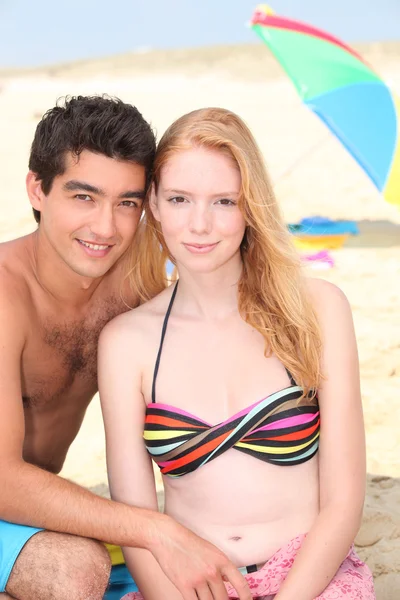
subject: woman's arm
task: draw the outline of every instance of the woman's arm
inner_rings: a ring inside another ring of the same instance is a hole
[[[100,336],[98,377],[102,410],[105,427],[107,463],[110,489],[112,498],[122,503],[157,511],[157,501],[152,464],[144,445],[143,434],[146,405],[142,393],[142,382],[143,364],[152,359],[147,350],[148,332],[141,328],[142,314],[137,319],[133,312],[118,318],[107,325]],[[160,532],[155,525],[159,539],[151,545],[152,553],[147,550],[129,547],[123,549],[127,565],[139,588],[146,600],[159,600],[164,597],[170,600],[226,600],[227,595],[223,580],[229,581],[236,589],[240,600],[251,600],[251,595],[245,579],[221,551],[166,516],[167,526]]]
[[[358,355],[350,306],[344,294],[336,287],[324,281],[312,281],[312,292],[323,336],[322,372],[325,378],[322,382],[318,393],[320,406],[321,420],[319,459],[320,499],[320,513],[303,544],[284,583],[276,596],[276,600],[312,600],[322,593],[334,576],[348,553],[360,526],[365,492],[365,445],[363,419],[359,379]]]
[[[139,327],[136,332],[131,323],[122,331],[117,323],[112,323],[102,332],[99,344],[99,389],[106,436],[106,452],[109,483],[112,499],[126,504],[158,511],[157,498],[152,465],[143,442],[143,432],[146,406],[141,391],[142,358],[146,353],[144,346],[139,349],[141,336]],[[173,600],[182,600],[182,596],[162,571],[156,560],[148,550],[124,547],[123,551],[127,566],[145,599],[150,600],[158,600],[163,597]]]

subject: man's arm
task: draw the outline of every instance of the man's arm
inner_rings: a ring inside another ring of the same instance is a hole
[[[211,576],[217,578],[216,570],[226,569],[227,575],[234,569],[224,555],[165,515],[115,502],[97,496],[73,483],[25,462],[23,458],[23,445],[25,432],[21,388],[21,358],[26,339],[25,334],[29,325],[29,319],[23,306],[18,304],[18,296],[8,289],[9,295],[2,293],[0,300],[0,483],[0,518],[13,522],[105,541],[123,546],[144,548],[152,552],[166,573],[182,593],[185,600],[193,597],[192,591],[199,582],[208,581],[210,574],[207,569],[212,571]],[[186,574],[177,572],[176,564],[186,568]],[[252,598],[247,592],[242,595],[241,600]],[[202,557],[204,561],[192,560],[192,555]]]
[[[100,498],[79,486],[28,463],[23,460],[23,447],[25,431],[21,384],[21,360],[29,318],[12,287],[9,291],[9,298],[3,291],[0,300],[0,484],[2,492],[0,496],[0,518],[13,522],[109,541],[117,544],[126,543],[147,546],[151,541],[154,518],[148,511],[136,511],[137,517],[133,518],[134,509],[121,504],[116,508],[110,500]]]

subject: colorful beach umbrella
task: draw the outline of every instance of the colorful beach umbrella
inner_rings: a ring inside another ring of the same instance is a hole
[[[338,39],[327,33],[304,23],[275,15],[267,5],[258,5],[251,21],[251,26],[273,53],[287,73],[305,104],[318,115],[358,162],[388,202],[400,205],[400,101],[360,55]]]

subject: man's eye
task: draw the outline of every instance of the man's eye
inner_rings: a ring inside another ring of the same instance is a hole
[[[89,195],[85,194],[78,194],[74,197],[77,199],[83,201],[90,201],[91,199],[91,197]]]
[[[126,200],[120,203],[122,204],[120,205],[131,208],[135,208],[139,206],[138,205],[136,201],[128,200]]]

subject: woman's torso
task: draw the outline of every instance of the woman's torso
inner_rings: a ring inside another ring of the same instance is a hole
[[[297,535],[308,531],[319,511],[318,454],[300,464],[285,466],[271,464],[232,447],[193,471],[180,477],[164,476],[165,510],[171,516],[220,548],[239,566],[262,563],[286,542]],[[224,422],[245,409],[282,390],[290,389],[292,384],[284,367],[275,357],[265,358],[264,353],[264,338],[235,313],[222,319],[194,319],[181,316],[172,308],[166,329],[154,390],[156,404],[168,405],[172,410],[185,411],[212,426]],[[155,406],[152,402],[153,364],[144,371],[143,382],[145,399],[150,411]],[[157,319],[159,327],[153,322],[150,345],[158,350],[162,322]]]

